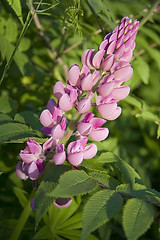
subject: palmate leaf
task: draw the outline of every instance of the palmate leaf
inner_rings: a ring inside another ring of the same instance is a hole
[[[145,233],[146,231],[150,226],[153,221],[154,217],[154,213],[152,205],[151,205],[147,203],[142,200],[136,199],[129,199],[126,204],[124,208],[123,217],[123,224],[124,230],[128,240],[135,240]]]
[[[83,213],[82,221],[83,227],[82,231],[81,240],[84,240],[89,234],[90,233],[106,222],[117,214],[121,209],[123,205],[123,200],[121,196],[116,192],[113,190],[109,190],[105,189],[107,190],[100,190],[90,197],[87,203],[84,208]]]
[[[96,181],[95,180],[90,178],[85,171],[81,170],[72,170],[63,174],[60,178],[59,183],[53,192],[52,192],[48,195],[51,196],[58,198],[59,197],[65,197],[76,196],[85,194],[93,190],[97,185]]]
[[[21,6],[21,1],[19,0],[7,0],[9,4],[12,8],[23,25],[22,9]]]

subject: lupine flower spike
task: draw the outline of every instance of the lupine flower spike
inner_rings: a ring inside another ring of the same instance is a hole
[[[53,88],[53,93],[57,101],[50,99],[45,110],[40,114],[40,121],[43,126],[42,131],[50,137],[41,147],[34,139],[30,138],[25,149],[20,152],[21,161],[17,163],[16,172],[18,177],[24,180],[28,178],[34,181],[40,177],[49,161],[53,161],[54,165],[62,165],[67,160],[74,168],[80,165],[84,159],[89,159],[95,157],[97,152],[97,148],[95,144],[86,145],[89,138],[95,141],[101,141],[107,138],[109,134],[109,130],[105,126],[108,120],[114,120],[120,116],[122,109],[117,105],[119,101],[127,97],[130,90],[129,86],[122,84],[130,79],[133,73],[133,70],[130,63],[135,45],[135,39],[139,25],[138,21],[125,17],[121,20],[121,24],[115,28],[112,32],[106,35],[100,44],[97,52],[93,49],[86,49],[81,57],[82,65],[81,69],[77,64],[72,65],[68,72],[68,79],[66,87],[61,81],[57,82]],[[74,132],[75,140],[71,142],[70,138],[72,134],[70,134],[67,140],[63,141],[68,133],[67,120],[64,114],[74,108],[77,110],[80,119],[74,126],[72,133]],[[58,198],[54,203],[55,207],[62,208],[68,207],[72,203],[72,198]],[[97,117],[90,111],[91,107],[96,107],[102,118]],[[31,202],[32,209],[34,209],[34,198]],[[68,145],[66,148],[66,142]]]

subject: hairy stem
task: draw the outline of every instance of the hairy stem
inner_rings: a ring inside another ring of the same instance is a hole
[[[156,0],[148,12],[146,16],[144,16],[140,22],[139,28],[140,27],[142,27],[148,20],[152,15],[155,10],[160,2],[160,0]]]

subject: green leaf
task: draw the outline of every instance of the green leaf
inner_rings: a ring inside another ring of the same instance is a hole
[[[150,48],[148,48],[146,49],[151,57],[157,64],[159,69],[160,69],[160,53],[158,49]]]
[[[123,226],[128,240],[135,240],[139,237],[146,232],[146,231],[150,226],[153,221],[154,217],[154,214],[153,207],[149,204],[141,200],[135,199],[129,199],[126,204],[124,208],[123,217]]]
[[[41,129],[42,125],[41,125],[39,120],[37,116],[34,112],[28,111],[22,111],[24,112],[17,113],[14,118],[15,121],[25,124],[29,124],[33,130],[37,130],[39,131]]]
[[[136,182],[137,181],[141,181],[141,179],[138,173],[126,162],[122,159],[119,158],[119,162],[118,160],[116,164],[115,162],[115,167],[118,167],[124,178],[126,182],[128,182],[132,184]]]
[[[12,17],[11,17],[7,20],[6,25],[6,31],[5,35],[9,42],[13,42],[13,43],[17,40],[18,30],[17,32],[17,27]]]
[[[22,207],[26,207],[25,206],[27,202],[28,201],[26,196],[27,196],[26,190],[25,192],[24,190],[17,187],[14,187],[13,190],[19,201],[22,206]]]
[[[126,162],[115,154],[111,153],[113,152],[108,152],[106,153],[102,153],[100,156],[100,161],[106,163],[112,162],[111,163],[115,165],[113,166],[119,169],[123,176],[127,183],[128,182],[133,183],[137,180],[139,179],[140,181],[140,177],[136,171]],[[109,162],[108,162],[107,158],[104,157],[107,156],[108,156]]]
[[[114,178],[106,173],[107,172],[99,171],[93,171],[88,174],[97,181],[105,186],[113,189],[117,187],[116,186],[120,184],[119,181]]]
[[[130,95],[129,96],[128,95],[126,99],[123,100],[126,102],[133,106],[134,106],[140,109],[140,107],[141,109],[143,105],[142,101],[140,101],[139,99],[135,99],[137,98]]]
[[[118,186],[117,186],[116,190],[121,193],[125,194],[125,195],[138,198],[151,203],[156,205],[160,206],[160,193],[153,189],[147,188],[146,186],[136,183],[131,186],[130,184],[122,184]]]
[[[4,95],[3,93],[0,97],[0,112],[5,113],[10,113],[15,107],[15,103],[8,95],[4,93]]]
[[[53,196],[57,198],[60,197],[67,197],[81,195],[85,194],[93,190],[97,185],[96,181],[90,178],[85,171],[81,170],[72,170],[63,174],[60,178],[59,183],[52,193],[50,193],[49,196]]]
[[[19,0],[7,0],[9,4],[12,8],[23,25],[22,9],[21,6],[21,1]]]
[[[46,182],[42,181],[39,187],[37,193],[36,191],[35,202],[35,214],[36,226],[37,228],[38,224],[42,217],[45,212],[48,211],[49,207],[52,205],[55,200],[55,198],[53,197],[48,197],[47,194],[53,190],[55,188],[56,184],[55,182]]]
[[[102,153],[96,160],[96,162],[105,163],[110,163],[118,161],[117,160],[117,159],[116,155],[111,152],[105,152],[107,153]]]
[[[156,121],[160,121],[160,118],[156,115],[152,113],[147,111],[143,111],[142,113],[138,114],[136,114],[136,117],[141,117],[146,120],[150,121],[154,121],[152,122]]]
[[[2,113],[0,113],[0,124],[8,122],[13,122],[13,120],[9,115]]]
[[[55,165],[51,167],[50,168],[48,172],[43,179],[43,180],[38,188],[38,189],[35,196],[35,212],[36,226],[37,228],[38,224],[42,217],[45,212],[48,211],[49,208],[53,203],[55,199],[54,197],[48,195],[49,192],[53,191],[57,184],[60,176],[62,174],[70,169],[70,167],[61,165],[59,166],[57,165],[56,167]]]
[[[158,43],[160,46],[160,39],[158,34],[155,34],[157,33],[150,28],[144,27],[144,26],[139,30],[144,33],[156,43]]]
[[[87,203],[84,208],[83,213],[82,221],[83,225],[81,239],[82,240],[86,239],[87,235],[93,231],[106,222],[117,214],[121,209],[123,205],[123,200],[121,196],[116,192],[112,190],[106,190],[108,189],[99,191],[90,197]]]
[[[11,122],[7,122],[9,123],[5,123],[1,125],[0,126],[0,142],[3,142],[11,140],[19,139],[27,137],[30,137],[35,135],[36,134],[32,131],[25,125],[19,123]]]
[[[146,61],[145,61],[141,58],[139,56],[139,58],[135,60],[135,66],[136,70],[138,73],[140,77],[143,82],[143,83],[147,84],[149,83],[150,71],[149,65],[148,65]]]

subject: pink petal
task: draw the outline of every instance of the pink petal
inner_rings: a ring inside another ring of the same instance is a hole
[[[73,104],[71,103],[70,98],[68,95],[69,94],[62,94],[64,95],[60,98],[59,102],[59,106],[60,108],[63,112],[71,110],[73,108]]]
[[[81,70],[80,75],[81,73],[81,78],[83,78],[83,77],[88,75],[90,73],[90,69],[85,65],[83,63]]]
[[[52,138],[56,140],[57,139],[61,139],[64,135],[64,130],[62,130],[60,125],[59,124],[55,126],[54,126],[51,131]]]
[[[79,86],[80,82],[79,75],[80,77],[80,70],[78,65],[77,64],[73,64],[75,65],[72,65],[68,72],[68,80],[72,86]]]
[[[133,55],[133,52],[131,48],[130,50],[126,51],[128,52],[123,52],[125,53],[121,56],[120,60],[123,61],[128,61],[128,63],[131,59]]]
[[[93,54],[95,50],[96,49],[89,49],[85,51],[82,55],[81,59],[82,63],[86,65],[87,67],[92,68],[92,64]]]
[[[86,159],[90,159],[94,157],[96,155],[97,151],[97,146],[94,144],[92,144],[86,147],[85,148],[83,154],[84,152],[84,154],[83,158]]]
[[[72,199],[70,198],[57,198],[55,202],[53,203],[55,207],[60,208],[66,208],[72,203]]]
[[[110,43],[115,40],[117,40],[118,30],[117,26],[115,31],[115,29],[114,28],[115,33],[114,31],[109,38],[109,43]]]
[[[102,97],[106,97],[107,96],[111,93],[113,89],[115,84],[113,80],[112,82],[108,82],[104,84],[102,84],[99,88],[99,93]]]
[[[87,75],[89,76],[84,77],[81,81],[81,86],[84,91],[88,91],[92,89],[93,85],[93,83],[92,74]]]
[[[69,154],[68,159],[69,162],[74,166],[76,166],[82,163],[83,159],[83,153],[81,152],[77,152]]]
[[[102,41],[102,42],[99,46],[99,50],[106,50],[108,48],[109,42],[107,38],[106,40]]]
[[[113,64],[115,59],[114,54],[111,54],[107,56],[104,60],[102,64],[102,70],[105,71],[109,71]]]
[[[101,141],[107,138],[107,137],[109,133],[109,132],[108,128],[97,128],[96,130],[92,130],[89,135],[92,140],[97,141]]]
[[[56,108],[56,103],[54,99],[53,98],[49,100],[47,104],[47,109],[50,111],[51,115],[55,106]]]
[[[74,89],[73,88],[70,92],[70,97],[69,95],[70,99],[70,101],[73,105],[77,100],[77,91]]]
[[[52,115],[48,109],[46,109],[41,113],[40,118],[40,120],[41,124],[45,127],[53,127],[54,125],[52,117]]]
[[[57,144],[57,140],[54,140],[52,137],[48,139],[43,145],[43,150],[44,152],[49,151],[51,151]]]
[[[83,113],[84,113],[88,112],[91,106],[91,100],[89,99],[84,99],[80,101],[79,100],[77,107],[78,112]]]
[[[115,88],[112,92],[112,93],[114,97],[114,99],[119,100],[121,100],[127,97],[130,91],[130,87],[128,86],[122,86],[118,88]]]
[[[64,150],[63,152],[57,153],[53,156],[53,160],[56,166],[57,165],[61,165],[65,162],[66,158],[66,153]]]
[[[85,136],[89,135],[90,131],[91,131],[92,127],[91,123],[86,123],[82,122],[78,124],[77,127],[78,130],[81,135],[87,135]]]
[[[54,85],[53,89],[53,93],[55,97],[59,100],[65,92],[65,88],[63,83],[60,81],[59,81]]]
[[[94,70],[93,74],[92,75],[93,82],[93,86],[98,82],[99,78],[99,71],[98,70]]]
[[[123,43],[115,52],[114,54],[115,58],[115,59],[119,59],[123,54],[125,51],[125,46]]]
[[[90,112],[89,112],[85,114],[84,114],[82,118],[81,117],[81,122],[86,122],[86,123],[90,122],[90,121],[94,116],[94,114]]]
[[[26,154],[21,151],[20,154],[19,154],[24,163],[27,163],[28,164],[32,162],[37,160],[37,157],[33,154]]]
[[[37,166],[35,162],[32,162],[28,167],[28,175],[31,180],[37,180],[40,174]]]
[[[20,161],[19,161],[16,166],[16,173],[19,178],[23,180],[26,180],[28,177],[25,173],[23,169],[23,163]]]
[[[92,125],[93,130],[94,130],[100,127],[107,122],[105,121],[107,120],[103,120],[105,119],[94,117],[96,118],[93,118],[90,122]]]
[[[107,117],[107,120],[114,120],[118,118],[120,116],[121,112],[121,108],[119,107],[117,107],[113,114]]]
[[[128,67],[132,65],[128,62],[126,61],[118,61],[116,62],[115,62],[111,70],[112,73],[121,68]]]
[[[124,36],[123,34],[120,38],[119,37],[116,44],[116,48],[118,48],[123,44]]]
[[[103,118],[108,119],[108,116],[112,115],[116,109],[117,107],[117,103],[113,102],[114,103],[108,103],[100,105],[97,107],[98,111],[102,117],[105,117]]]
[[[122,81],[120,80],[127,81],[131,78],[131,77],[133,73],[133,71],[132,67],[126,67],[119,69],[113,73],[113,74],[115,78],[115,80]]]
[[[101,50],[97,52],[94,56],[92,60],[92,64],[95,68],[99,69],[104,55],[105,54],[105,50]]]
[[[41,144],[40,146],[37,142],[36,144],[34,143],[30,143],[28,140],[27,144],[31,153],[37,156],[39,156],[41,154],[42,150]]]
[[[112,41],[109,45],[107,49],[107,54],[113,54],[114,51],[116,46],[116,41]]]
[[[63,117],[60,125],[62,130],[65,130],[66,128],[66,121],[67,121],[65,117]]]

